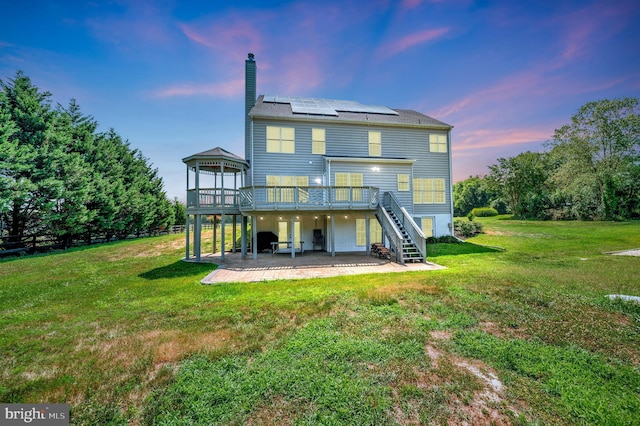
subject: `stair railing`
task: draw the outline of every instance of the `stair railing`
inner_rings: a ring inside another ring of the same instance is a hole
[[[382,228],[384,234],[389,240],[391,247],[395,252],[397,261],[402,264],[405,264],[402,254],[402,250],[403,236],[385,209],[379,204],[377,214],[378,220]]]
[[[383,203],[385,208],[390,208],[398,219],[425,260],[426,260],[426,237],[420,228],[413,219],[406,209],[402,206],[400,204],[392,192],[385,192],[383,198]]]

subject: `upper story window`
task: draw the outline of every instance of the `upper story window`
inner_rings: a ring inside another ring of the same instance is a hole
[[[445,153],[447,152],[447,135],[439,134],[429,134],[429,140],[430,152],[434,152]]]
[[[381,131],[368,131],[369,152],[369,156],[381,156]]]
[[[409,183],[409,174],[397,174],[397,190],[400,191],[408,191],[410,190]]]
[[[267,126],[266,130],[267,136],[266,151],[270,153],[295,153],[295,128],[283,127]]]
[[[312,131],[312,154],[319,154],[324,155],[326,152],[326,148],[325,129],[313,128]]]
[[[413,178],[413,194],[414,204],[444,204],[446,199],[445,194],[445,180],[442,178]]]
[[[350,200],[355,201],[363,201],[363,173],[339,173],[339,172],[335,174],[335,184],[336,188],[335,196],[336,201],[346,201]]]

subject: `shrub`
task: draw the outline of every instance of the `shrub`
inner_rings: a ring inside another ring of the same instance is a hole
[[[429,244],[436,244],[440,243],[445,244],[457,244],[461,242],[453,236],[447,235],[443,235],[445,236],[435,237],[431,236],[426,238],[426,243]]]
[[[506,214],[510,212],[506,203],[503,199],[498,198],[490,202],[490,207],[496,209],[498,212],[498,214]]]
[[[491,207],[480,207],[472,209],[471,214],[472,214],[476,217],[488,217],[495,216],[499,214],[497,210]]]
[[[461,237],[471,237],[476,235],[482,232],[482,224],[476,221],[467,220],[461,219],[456,219],[454,222],[454,229],[456,236]]]

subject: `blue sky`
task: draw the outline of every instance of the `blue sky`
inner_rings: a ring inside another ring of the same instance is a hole
[[[169,197],[184,198],[186,171],[180,158],[218,146],[243,156],[244,64],[248,51],[256,54],[259,94],[334,98],[398,108],[414,109],[455,126],[453,132],[453,180],[486,173],[495,160],[529,150],[540,151],[555,129],[568,122],[575,111],[587,101],[628,96],[640,97],[640,1],[605,1],[573,0],[545,1],[478,0],[258,1],[25,1],[3,4],[0,19],[0,79],[12,78],[17,70],[23,70],[41,90],[53,92],[53,101],[65,104],[74,97],[85,112],[99,121],[101,130],[113,128],[157,166]]]

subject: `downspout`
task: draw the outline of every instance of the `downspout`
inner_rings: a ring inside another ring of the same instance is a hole
[[[452,165],[452,154],[451,131],[451,127],[448,132],[448,143],[449,145],[448,150],[449,172],[450,183],[449,187],[450,207],[450,218],[451,222],[449,223],[450,229],[450,235],[455,237],[454,226],[454,210],[453,197],[453,193],[452,186],[453,188]]]
[[[255,186],[254,175],[254,161],[253,163],[254,155],[254,136],[253,138],[254,130],[254,125],[252,117],[250,120],[250,155],[251,159],[250,160],[251,186]]]

